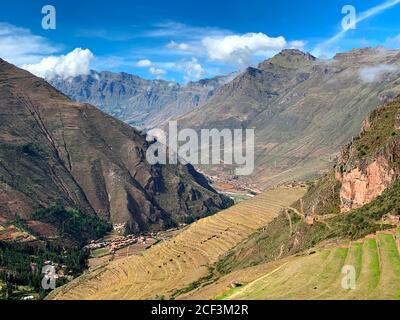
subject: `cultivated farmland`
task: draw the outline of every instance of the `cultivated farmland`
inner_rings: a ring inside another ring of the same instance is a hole
[[[279,187],[212,216],[203,219],[191,225],[175,237],[160,243],[147,250],[141,255],[115,261],[86,274],[52,293],[48,298],[61,299],[134,299],[171,298],[177,290],[187,288],[200,279],[206,279],[209,273],[209,267],[218,260],[218,258],[260,228],[264,226],[274,218],[282,208],[289,206],[305,193],[305,189],[300,187],[292,188]]]
[[[331,244],[316,249],[312,249],[300,256],[294,256],[270,263],[233,272],[214,284],[188,294],[181,298],[192,299],[262,300],[275,299],[347,299],[400,299],[400,261],[398,241],[399,237],[399,229],[396,236],[396,231],[385,231],[348,244],[335,245]],[[341,273],[343,266],[351,266],[355,267],[356,287],[351,290],[342,288],[342,280],[345,275]],[[232,281],[240,281],[244,286],[227,289]]]

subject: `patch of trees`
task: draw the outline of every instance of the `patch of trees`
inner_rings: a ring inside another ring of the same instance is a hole
[[[50,224],[56,228],[60,237],[71,241],[79,246],[83,246],[91,240],[100,238],[108,232],[112,230],[112,226],[108,223],[95,216],[87,215],[72,209],[66,209],[63,207],[58,205],[44,209],[40,209],[34,212],[32,216],[32,220],[36,220]]]
[[[0,299],[21,299],[20,287],[28,287],[33,292],[37,293],[43,298],[48,292],[42,288],[41,283],[44,275],[40,272],[47,261],[60,266],[65,266],[64,273],[70,276],[76,276],[82,273],[87,266],[87,260],[89,253],[79,248],[65,248],[57,244],[51,242],[19,243],[14,243],[0,242],[0,283],[3,284],[0,293]],[[67,281],[63,278],[57,279],[57,287],[62,285]]]
[[[41,272],[45,262],[50,261],[52,265],[59,266],[65,276],[72,277],[78,276],[86,269],[89,252],[82,249],[90,240],[102,238],[107,232],[112,231],[112,225],[95,216],[86,215],[76,210],[65,208],[58,205],[44,209],[40,209],[31,214],[31,219],[52,225],[57,229],[58,238],[48,239],[36,233],[20,218],[12,223],[36,236],[39,240],[31,243],[4,242],[0,241],[0,299],[20,299],[23,295],[20,288],[25,287],[43,298],[48,292],[43,289],[41,283],[44,276]],[[57,287],[62,285],[67,281],[67,277],[57,279]]]

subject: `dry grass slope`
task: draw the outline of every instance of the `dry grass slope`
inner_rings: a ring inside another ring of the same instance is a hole
[[[209,217],[194,223],[175,237],[154,246],[140,255],[113,262],[93,272],[84,275],[67,285],[55,291],[49,298],[56,299],[134,299],[169,298],[177,290],[186,287],[193,282],[208,274],[208,267],[217,261],[220,256],[225,253],[258,229],[272,220],[282,208],[290,205],[305,193],[305,188],[277,188]]]

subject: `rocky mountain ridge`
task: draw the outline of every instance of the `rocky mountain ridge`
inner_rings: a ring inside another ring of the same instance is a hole
[[[183,85],[175,82],[162,80],[147,80],[131,74],[125,73],[99,72],[91,71],[89,75],[65,79],[56,77],[48,82],[75,101],[93,104],[103,111],[134,126],[144,128],[153,128],[159,126],[169,120],[201,107],[207,100],[217,92],[220,87],[234,78],[235,74],[192,82]]]

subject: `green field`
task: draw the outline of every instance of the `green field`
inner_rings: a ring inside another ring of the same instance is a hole
[[[255,272],[254,280],[235,290],[228,289],[212,298],[225,299],[246,300],[253,299],[257,300],[280,299],[400,299],[400,260],[399,249],[396,243],[397,237],[395,233],[379,233],[375,236],[370,236],[361,241],[353,242],[347,245],[332,246],[316,249],[314,254],[305,254],[301,256],[293,256],[282,261],[280,265],[271,272],[257,277]],[[356,273],[356,287],[352,289],[346,289],[342,287],[342,280],[345,275],[342,271],[343,266],[354,266]],[[225,281],[233,277],[237,279],[240,272],[225,276]],[[192,298],[204,298],[200,291],[190,296]],[[255,268],[249,268],[240,271],[252,273]],[[207,292],[215,293],[209,287]]]

